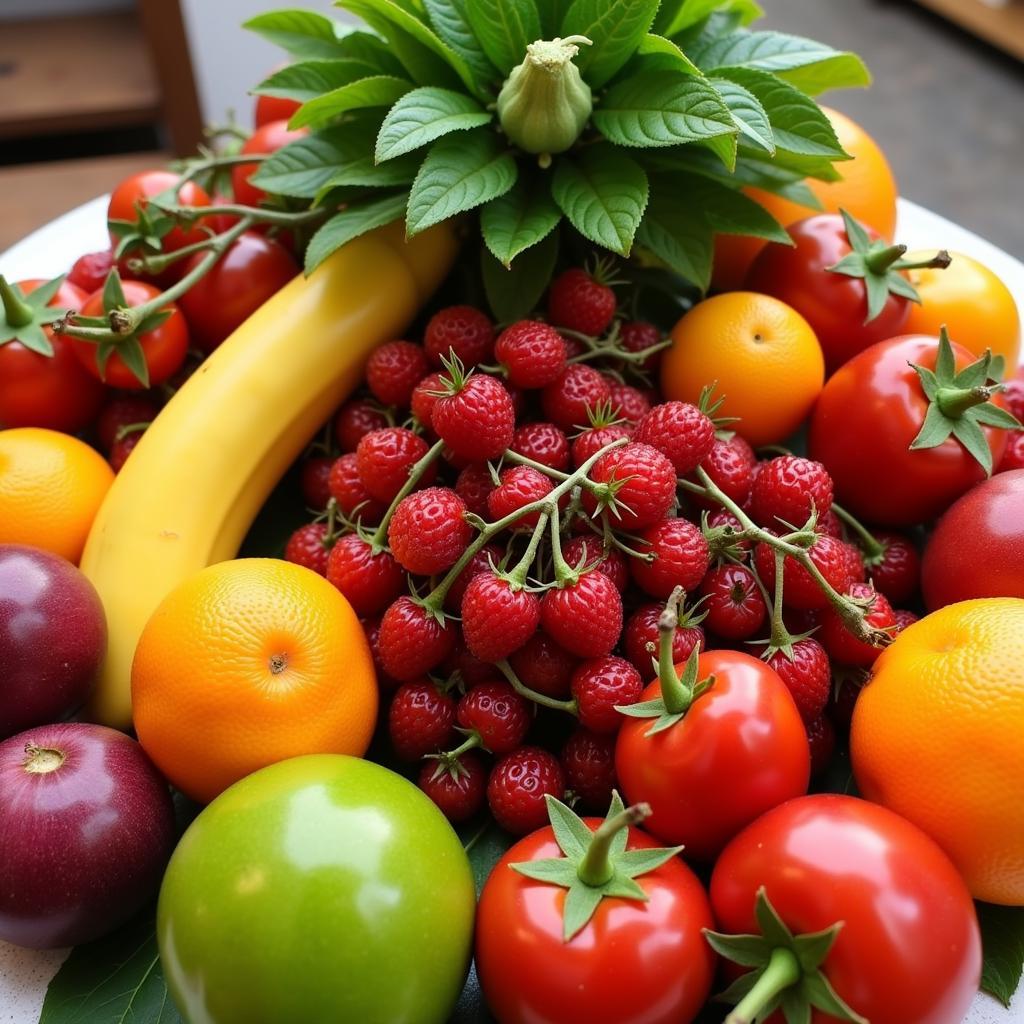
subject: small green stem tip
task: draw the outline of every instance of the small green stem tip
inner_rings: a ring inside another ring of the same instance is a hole
[[[32,308],[24,299],[16,288],[8,282],[4,276],[0,274],[0,297],[2,301],[7,324],[13,328],[24,327],[33,322],[34,316]]]
[[[801,978],[801,968],[796,956],[792,951],[784,947],[777,947],[772,951],[768,964],[763,973],[751,990],[735,1007],[726,1019],[725,1024],[752,1024],[762,1011],[777,995],[796,983]]]
[[[611,856],[611,844],[616,835],[624,829],[638,825],[651,815],[651,807],[644,802],[629,807],[602,822],[595,832],[577,870],[578,877],[584,884],[596,887],[606,884],[615,875],[615,868]]]
[[[673,649],[675,631],[678,627],[679,615],[685,594],[681,587],[676,587],[660,616],[658,624],[659,636],[659,652],[658,673],[662,698],[666,711],[670,714],[682,714],[689,708],[693,698],[692,687],[687,687],[675,668]]]
[[[968,388],[947,387],[939,389],[936,393],[936,402],[941,412],[950,419],[956,419],[969,409],[989,401],[997,389],[992,387],[983,386]]]

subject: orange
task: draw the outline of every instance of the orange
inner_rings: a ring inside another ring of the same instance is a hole
[[[377,712],[377,687],[371,655],[360,622],[345,598],[327,581],[309,569],[276,559],[241,559],[208,566],[170,592],[147,622],[136,649],[131,676],[134,723],[140,742],[162,773],[177,787],[197,801],[208,802],[233,783],[260,768],[294,756],[316,753],[364,754],[371,740]]]
[[[52,552],[78,564],[91,526],[101,504],[114,479],[112,468],[95,450],[71,435],[42,428],[0,429],[0,542],[30,545]]]
[[[826,212],[836,212],[843,208],[891,241],[895,233],[897,188],[893,173],[882,150],[860,125],[838,111],[822,106],[833,126],[841,146],[853,159],[836,163],[836,170],[843,177],[834,183],[808,179],[806,183]],[[716,238],[713,285],[718,291],[741,288],[748,268],[767,241],[748,236],[720,235]],[[782,225],[787,226],[821,211],[813,209],[756,188],[746,188],[745,192],[764,206]]]
[[[990,598],[957,603],[941,608],[904,630],[876,661],[872,676],[856,702],[852,723],[851,754],[857,784],[865,798],[883,804],[919,826],[939,843],[957,866],[975,898],[1001,904],[1024,905],[1024,680],[1024,599]]]
[[[911,304],[909,317],[904,332],[937,336],[941,326],[945,324],[952,339],[980,357],[987,347],[1005,359],[1010,377],[1018,364],[1021,330],[1020,316],[1012,294],[1000,278],[980,262],[962,253],[951,253],[952,261],[948,269],[919,269],[906,272],[922,300],[921,305]],[[931,253],[909,253],[906,259],[926,259]]]
[[[704,300],[687,312],[672,330],[673,343],[664,356],[661,373],[661,387],[666,398],[696,403],[704,386],[716,382],[715,394],[725,398],[719,415],[741,418],[733,428],[755,446],[781,442],[794,432],[809,413],[824,383],[824,358],[813,329],[797,311],[777,299],[752,292],[730,292]]]

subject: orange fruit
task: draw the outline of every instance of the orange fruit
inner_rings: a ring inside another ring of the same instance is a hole
[[[725,397],[719,415],[740,417],[732,427],[755,446],[781,442],[794,432],[809,413],[824,384],[824,358],[813,329],[795,309],[772,297],[752,292],[729,292],[702,301],[685,314],[672,330],[673,343],[662,360],[661,385],[665,398],[696,403],[705,385],[716,383],[715,394]]]
[[[160,604],[144,628],[135,653],[131,679],[134,723],[140,742],[164,776],[196,801],[208,802],[233,783],[260,768],[294,756],[316,753],[364,754],[371,739],[377,714],[377,687],[371,656],[360,622],[345,598],[327,581],[309,569],[281,560],[255,558],[229,561],[207,567],[175,588]]]
[[[993,353],[1004,357],[1009,375],[1013,374],[1018,362],[1021,336],[1020,316],[1012,293],[998,276],[977,260],[960,253],[951,253],[952,261],[947,269],[918,269],[905,272],[920,294],[921,305],[912,303],[904,332],[937,336],[941,326],[946,325],[950,338],[980,357],[988,347]],[[907,254],[907,259],[927,259],[932,253],[918,252]]]
[[[822,106],[833,126],[841,146],[853,159],[835,164],[842,179],[831,183],[808,178],[806,184],[822,205],[824,212],[837,212],[844,209],[891,241],[895,233],[897,188],[893,173],[882,150],[870,135],[853,120],[838,111]],[[756,256],[766,244],[765,240],[746,236],[718,235],[715,242],[713,286],[719,291],[741,288],[748,269]],[[761,204],[783,225],[788,226],[819,211],[756,188],[745,188],[745,192]]]
[[[0,542],[35,546],[62,556],[77,565],[94,518],[114,479],[113,469],[95,450],[73,436],[53,430],[26,427],[0,431]]]
[[[1024,905],[1024,743],[1024,599],[989,598],[961,602],[943,607],[905,629],[877,660],[871,677],[855,703],[851,736],[851,755],[857,786],[866,798],[891,808],[932,836],[956,864],[975,898],[1001,904]]]

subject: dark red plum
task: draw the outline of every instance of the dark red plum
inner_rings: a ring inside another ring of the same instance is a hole
[[[106,648],[107,634],[103,607],[91,582],[71,563],[52,553],[22,545],[0,545],[0,739],[31,727],[65,718],[85,702],[94,684]]]
[[[174,811],[168,787],[137,742],[112,728],[84,723],[64,723],[38,727],[18,734],[0,743],[0,939],[31,948],[50,948],[92,941],[126,921],[155,895],[175,841]]]

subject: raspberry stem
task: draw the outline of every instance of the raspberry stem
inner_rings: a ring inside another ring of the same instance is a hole
[[[560,700],[538,692],[525,685],[518,677],[507,660],[503,660],[496,663],[496,667],[499,669],[516,692],[525,698],[535,703],[548,708],[565,712],[574,716],[578,716],[578,708],[575,700]]]
[[[879,564],[885,553],[885,546],[862,524],[850,513],[839,505],[833,503],[832,510],[841,521],[855,533],[863,551],[866,564],[872,566]]]
[[[605,885],[615,874],[611,845],[616,835],[624,829],[638,825],[651,815],[651,807],[644,802],[626,808],[617,814],[604,820],[595,831],[577,868],[577,876],[584,884],[595,887]]]
[[[526,550],[520,560],[509,572],[505,574],[512,590],[520,590],[525,586],[530,569],[533,564],[546,527],[550,517],[557,513],[557,504],[540,515]]]
[[[370,539],[371,547],[373,554],[377,554],[386,548],[388,526],[398,506],[412,491],[432,464],[438,459],[444,447],[444,441],[438,440],[411,468],[408,478],[392,501],[380,523]]]

